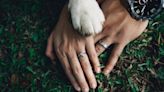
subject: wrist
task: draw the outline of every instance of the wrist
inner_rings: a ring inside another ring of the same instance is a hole
[[[131,0],[120,0],[129,13],[134,19],[139,20],[150,20],[154,18],[161,12],[163,7],[164,7],[164,1],[162,0],[151,0],[153,1],[149,0],[137,0],[139,1]]]

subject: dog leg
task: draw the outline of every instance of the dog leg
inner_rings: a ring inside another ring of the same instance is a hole
[[[71,14],[72,22],[74,29],[78,31],[81,35],[93,35],[98,33],[102,31],[103,24],[105,20],[103,13],[98,4],[96,1],[97,0],[69,0],[68,8]]]

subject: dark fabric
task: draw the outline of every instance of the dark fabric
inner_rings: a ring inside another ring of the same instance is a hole
[[[47,4],[45,5],[47,6],[49,11],[46,12],[49,12],[51,17],[54,18],[55,18],[56,22],[58,18],[63,7],[67,2],[69,0],[46,0]]]
[[[43,12],[44,11],[43,15],[47,15],[45,16],[48,17],[48,25],[51,27],[48,32],[50,33],[48,34],[50,34],[57,22],[59,18],[61,11],[66,3],[69,1],[67,0],[45,0],[44,3],[44,5],[43,10],[44,8]]]

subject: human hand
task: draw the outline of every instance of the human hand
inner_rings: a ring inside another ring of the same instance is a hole
[[[47,50],[46,51],[46,55],[53,60],[54,58],[53,49],[54,47],[57,56],[60,61],[61,65],[62,65],[65,72],[73,86],[77,91],[87,92],[89,91],[89,87],[94,89],[95,87],[96,89],[97,84],[92,68],[90,62],[91,61],[93,68],[97,73],[100,72],[100,66],[95,48],[94,44],[94,40],[92,36],[84,37],[83,37],[80,35],[75,31],[73,29],[71,25],[68,20],[69,20],[69,15],[66,7],[64,7],[54,31],[51,34],[48,40]]]
[[[114,46],[109,57],[107,64],[103,70],[103,73],[107,75],[108,74],[110,73],[116,64],[116,63],[124,48],[128,43],[135,39],[143,33],[148,24],[148,21],[138,21],[132,18],[124,7],[121,3],[120,0],[105,0],[102,4],[102,9],[104,13],[106,20],[104,24],[103,32],[95,36],[95,43],[97,43],[96,46],[96,50],[99,56],[108,46],[109,46],[113,44]]]

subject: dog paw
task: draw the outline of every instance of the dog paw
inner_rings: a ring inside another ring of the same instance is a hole
[[[103,25],[103,24],[105,20],[103,13],[98,4],[96,1],[97,0],[70,0],[68,5],[68,9],[70,10],[72,21],[73,26],[75,30],[77,30],[80,34],[85,36],[86,35],[93,35],[98,33],[102,31]]]

